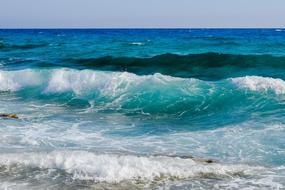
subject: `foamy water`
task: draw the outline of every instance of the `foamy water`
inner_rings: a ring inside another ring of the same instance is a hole
[[[284,38],[284,32],[275,29],[261,30],[164,30],[0,30],[0,115],[0,170],[0,189],[177,189],[285,189],[285,164],[285,111]],[[18,115],[19,119],[5,118],[9,113]]]

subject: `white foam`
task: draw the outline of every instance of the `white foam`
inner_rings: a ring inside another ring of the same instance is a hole
[[[120,83],[124,82],[126,84],[123,86],[128,86],[128,84],[132,82],[132,83],[139,82],[139,77],[133,74],[129,73],[118,73],[116,72],[112,73],[108,73],[97,71],[85,70],[81,71],[66,69],[60,69],[52,72],[51,77],[47,86],[44,92],[51,93],[59,93],[63,92],[72,91],[79,95],[85,92],[96,90],[100,91],[102,94],[104,91],[113,92],[118,92],[119,88],[122,84]]]
[[[124,93],[127,93],[130,89],[142,84],[147,81],[148,82],[163,84],[170,81],[180,81],[184,79],[181,79],[172,77],[159,74],[150,75],[144,76],[139,76],[131,73],[125,72],[107,72],[87,70],[77,71],[79,70],[65,69],[60,69],[52,71],[47,87],[44,92],[47,93],[59,93],[71,91],[78,95],[80,95],[92,92],[93,94],[97,92],[99,94],[104,96],[113,97],[118,96]]]
[[[182,179],[194,177],[202,177],[205,175],[213,175],[217,177],[232,177],[238,174],[244,174],[249,175],[254,171],[255,173],[263,169],[259,167],[251,167],[243,165],[233,165],[211,164],[207,164],[194,161],[190,159],[185,159],[161,156],[153,157],[142,157],[127,155],[120,156],[118,155],[97,155],[93,153],[81,151],[56,151],[49,153],[35,153],[11,154],[0,154],[0,164],[3,165],[10,166],[15,164],[30,167],[36,167],[44,169],[58,169],[63,170],[73,176],[73,178],[83,180],[93,180],[96,182],[102,182],[115,183],[127,180],[144,180],[148,181],[177,178]]]
[[[172,81],[183,81],[184,79],[167,76],[159,74],[140,76],[131,73],[125,72],[109,72],[89,70],[79,70],[69,69],[63,68],[65,69],[56,69],[36,70],[30,69],[15,71],[0,71],[0,91],[16,91],[21,90],[27,87],[32,87],[43,86],[43,93],[54,93],[73,92],[79,95],[87,93],[96,91],[101,94],[111,96],[120,94],[127,91],[131,87],[136,87],[144,82],[148,82],[166,84]]]
[[[146,44],[142,42],[132,42],[129,44],[134,45],[142,46]]]
[[[277,79],[268,77],[252,76],[248,76],[244,77],[232,78],[231,81],[236,85],[242,88],[246,88],[250,90],[255,91],[266,92],[271,91],[277,94],[285,94],[285,81],[284,81],[281,79]]]
[[[21,185],[15,182],[14,183],[10,182],[0,181],[0,190],[15,190],[28,189],[23,185],[21,183]]]
[[[28,69],[27,70],[15,71],[0,71],[0,91],[17,91],[23,88],[23,87],[27,87],[34,86],[38,85],[42,83],[42,73],[43,72],[34,70]]]

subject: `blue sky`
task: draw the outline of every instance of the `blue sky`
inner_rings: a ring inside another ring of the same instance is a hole
[[[112,27],[118,28],[132,27],[130,28],[155,27],[155,28],[162,27],[222,27],[285,27],[285,0],[0,0],[0,28],[54,28],[77,27],[107,28]]]

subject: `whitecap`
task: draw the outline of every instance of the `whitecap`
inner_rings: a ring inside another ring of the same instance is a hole
[[[17,91],[25,87],[28,87],[40,85],[42,82],[42,74],[44,73],[40,72],[36,71],[37,70],[25,69],[27,70],[13,71],[0,71],[0,91]]]
[[[142,42],[141,42],[132,42],[128,44],[133,45],[142,46],[146,44]]]
[[[234,84],[241,88],[245,88],[250,90],[253,91],[266,92],[271,91],[278,95],[283,94],[285,94],[285,81],[284,81],[281,79],[277,79],[269,77],[251,76],[244,76],[246,77],[242,77],[234,78],[230,79]]]

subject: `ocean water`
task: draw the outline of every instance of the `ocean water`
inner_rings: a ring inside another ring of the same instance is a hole
[[[285,189],[285,29],[211,29],[115,30],[81,30],[0,30],[0,113],[13,113],[18,115],[19,119],[0,118],[0,189],[174,189]]]

